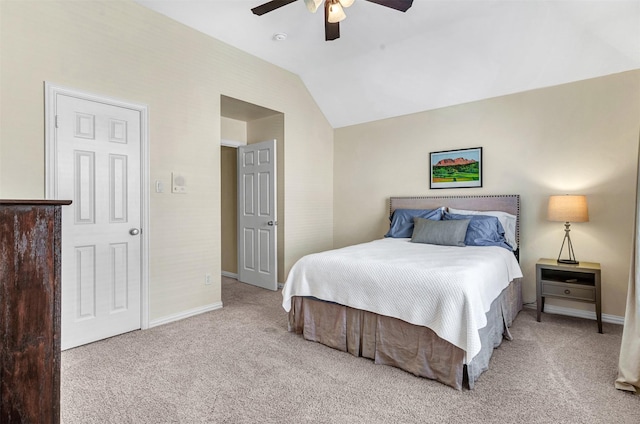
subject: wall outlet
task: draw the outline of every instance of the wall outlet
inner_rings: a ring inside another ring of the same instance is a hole
[[[205,285],[211,285],[212,283],[212,275],[208,273],[206,274],[205,275]]]

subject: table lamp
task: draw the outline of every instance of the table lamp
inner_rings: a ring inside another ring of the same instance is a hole
[[[549,197],[548,208],[548,220],[553,221],[565,222],[565,234],[558,257],[557,262],[565,264],[579,264],[579,261],[576,261],[570,236],[570,222],[589,222],[587,202],[586,196],[582,195],[553,195]],[[560,259],[566,242],[568,250],[569,259]]]

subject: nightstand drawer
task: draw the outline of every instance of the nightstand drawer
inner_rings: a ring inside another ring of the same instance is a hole
[[[566,284],[542,281],[542,296],[549,296],[564,297],[572,299],[594,302],[596,299],[595,287],[586,287],[582,285]]]

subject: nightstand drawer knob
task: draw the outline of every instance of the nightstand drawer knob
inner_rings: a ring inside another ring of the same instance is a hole
[[[572,292],[568,289],[565,289],[564,292],[567,296],[568,295]]]

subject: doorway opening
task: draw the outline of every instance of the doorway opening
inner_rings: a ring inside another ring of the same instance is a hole
[[[276,140],[276,194],[277,225],[275,233],[277,240],[277,280],[279,284],[283,281],[284,259],[284,230],[285,226],[284,213],[284,150],[285,146],[284,131],[284,113],[223,95],[221,99],[221,152],[220,156],[221,182],[221,263],[222,275],[229,278],[237,279],[240,261],[238,249],[238,184],[237,180],[238,170],[238,147],[255,144],[267,140]]]

